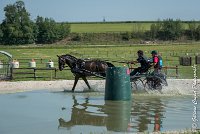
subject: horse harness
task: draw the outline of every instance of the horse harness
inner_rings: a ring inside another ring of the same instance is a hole
[[[73,68],[73,72],[76,74],[79,73],[77,74],[81,74],[85,73],[93,75],[97,77],[99,77],[104,79],[106,78],[102,76],[95,72],[90,71],[85,69],[85,65],[87,61],[85,60],[80,59],[76,60],[76,62],[74,64]],[[97,72],[101,69],[98,67],[102,64],[101,63],[99,60],[96,65],[96,70]]]

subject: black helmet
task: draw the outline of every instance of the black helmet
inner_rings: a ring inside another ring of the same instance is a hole
[[[150,53],[153,54],[157,54],[157,52],[158,51],[154,50]]]

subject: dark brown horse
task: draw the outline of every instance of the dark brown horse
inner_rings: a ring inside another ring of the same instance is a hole
[[[114,67],[114,65],[108,62],[103,61],[99,60],[87,60],[79,59],[71,55],[68,54],[64,55],[58,56],[58,60],[59,70],[61,71],[65,68],[65,64],[67,64],[71,70],[75,77],[74,85],[73,86],[72,90],[73,92],[80,77],[81,78],[85,81],[85,82],[89,89],[91,89],[91,88],[86,78],[86,77],[90,76],[94,76],[102,78],[105,78],[106,74],[106,72],[105,72],[107,67]]]

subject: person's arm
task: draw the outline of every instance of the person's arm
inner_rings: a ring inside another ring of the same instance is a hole
[[[137,61],[130,61],[127,63],[131,64],[135,64],[139,62]]]

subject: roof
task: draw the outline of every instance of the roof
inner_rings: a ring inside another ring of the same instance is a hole
[[[12,59],[12,55],[4,51],[0,51],[0,54],[4,54],[5,55],[11,59]]]

